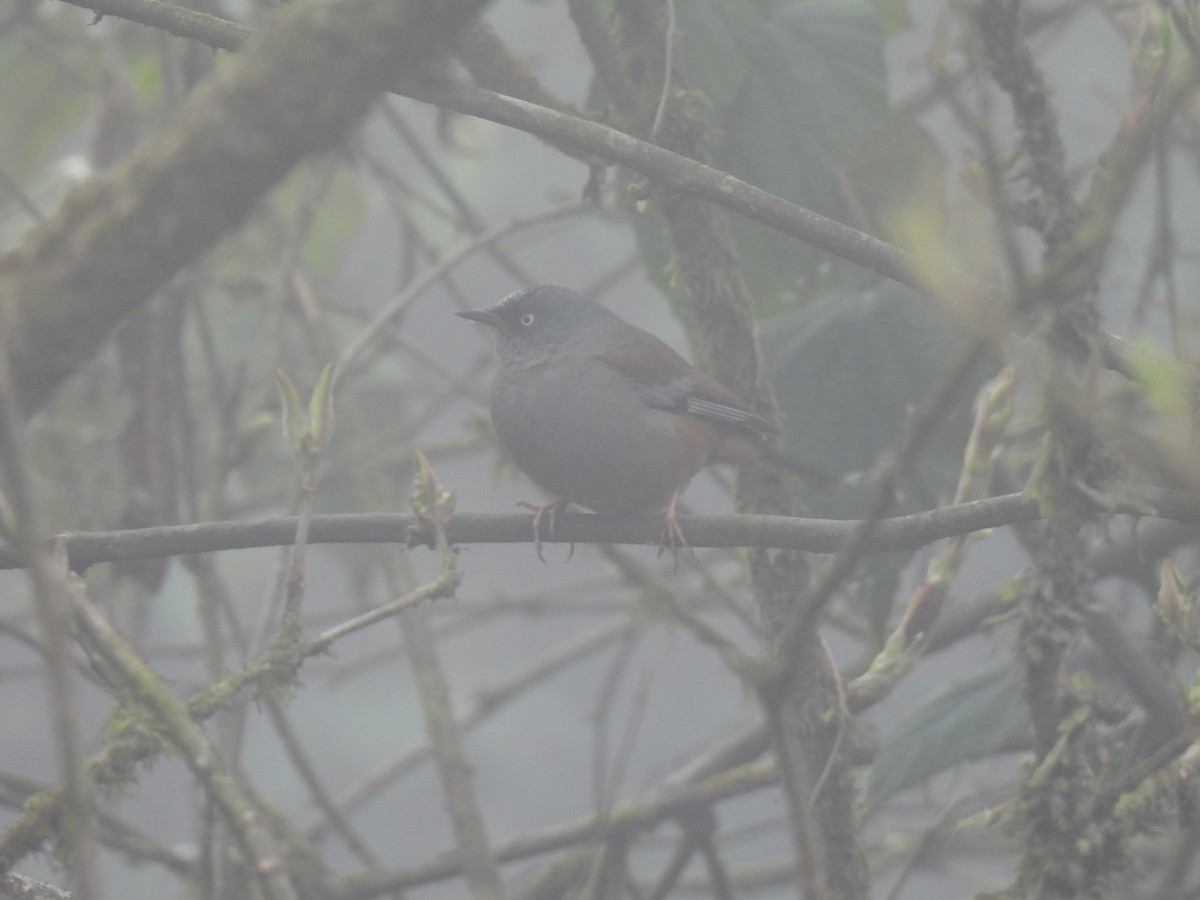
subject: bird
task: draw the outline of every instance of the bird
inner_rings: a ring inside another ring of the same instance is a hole
[[[664,516],[658,555],[670,548],[677,568],[679,547],[689,548],[676,518],[678,497],[701,468],[722,462],[743,465],[775,464],[804,473],[808,467],[785,456],[773,444],[780,430],[733,392],[694,366],[660,339],[630,323],[585,294],[558,285],[536,285],[513,292],[491,308],[460,310],[456,315],[492,328],[498,365],[490,393],[491,420],[499,441],[519,469],[554,498],[545,504],[518,503],[534,512],[534,546],[542,562],[542,524],[547,518],[552,541],[555,515],[572,502],[603,515],[654,513]]]

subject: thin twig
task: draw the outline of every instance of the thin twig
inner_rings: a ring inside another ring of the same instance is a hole
[[[41,504],[35,492],[25,454],[24,421],[10,367],[6,322],[8,307],[0,308],[0,529],[25,565],[31,589],[34,609],[44,647],[52,701],[54,737],[65,790],[67,814],[59,837],[70,856],[79,894],[83,900],[94,900],[99,894],[93,815],[93,786],[84,765],[77,694],[71,655],[69,603],[65,579],[52,562],[51,550],[43,540]]]
[[[103,615],[80,591],[72,590],[70,596],[81,635],[91,651],[104,660],[107,671],[120,680],[121,688],[151,715],[164,736],[178,752],[208,797],[215,803],[247,863],[251,874],[266,897],[276,900],[293,900],[297,895],[277,849],[247,800],[237,789],[234,778],[225,770],[208,738],[189,716],[186,706],[174,698],[166,686],[112,628]]]
[[[500,224],[480,233],[444,257],[438,264],[433,266],[383,306],[361,330],[343,348],[336,365],[335,386],[341,381],[363,351],[389,322],[448,272],[472,254],[522,230],[585,212],[590,207],[583,203],[572,203],[567,205],[554,207]]]
[[[632,632],[638,623],[627,615],[617,615],[567,640],[528,667],[501,681],[493,681],[485,689],[480,689],[466,706],[455,714],[456,726],[460,732],[465,732],[506,707],[531,687],[554,676],[570,665],[586,660],[595,653]],[[337,807],[348,812],[376,797],[384,788],[404,775],[430,756],[432,749],[428,736],[423,736],[379,769],[369,773],[337,798]],[[311,817],[300,828],[314,840],[321,838],[327,829],[327,822]]]
[[[652,125],[649,134],[651,141],[656,137],[662,122],[671,88],[674,59],[674,36],[676,28],[676,10],[674,0],[666,0],[666,4],[668,20],[664,40],[664,63],[663,82]]]
[[[494,848],[497,862],[507,862],[604,839],[615,834],[629,834],[651,829],[669,817],[690,808],[769,787],[777,783],[776,769],[772,764],[745,766],[716,775],[701,783],[683,786],[661,786],[631,801],[617,805],[611,816],[593,815],[526,835]],[[419,866],[395,871],[367,872],[334,880],[328,891],[329,900],[365,900],[387,890],[420,886],[453,877],[462,872],[462,862],[452,853]]]

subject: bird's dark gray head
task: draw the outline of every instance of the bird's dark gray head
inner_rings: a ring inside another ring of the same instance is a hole
[[[495,330],[495,341],[497,353],[502,363],[512,362],[533,363],[558,355],[578,353],[581,347],[594,345],[606,335],[624,324],[618,317],[590,297],[568,288],[551,285],[538,285],[514,292],[491,308],[458,312],[459,316],[487,325]]]

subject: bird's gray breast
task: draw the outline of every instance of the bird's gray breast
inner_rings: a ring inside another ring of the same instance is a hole
[[[599,360],[589,358],[502,369],[494,382],[492,396],[492,421],[501,442],[518,467],[535,482],[555,496],[606,514],[662,511],[673,495],[703,463],[682,458],[677,432],[678,416],[646,405],[636,388]]]

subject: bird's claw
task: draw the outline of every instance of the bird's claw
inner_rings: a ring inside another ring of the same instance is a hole
[[[679,564],[679,550],[681,546],[694,556],[694,552],[684,537],[677,520],[675,511],[676,507],[677,495],[672,498],[667,510],[663,513],[663,525],[660,537],[658,555],[659,559],[669,547],[672,553],[674,572],[678,574]]]
[[[527,509],[535,513],[533,521],[533,539],[537,556],[543,564],[547,562],[543,554],[542,527],[543,519],[548,519],[548,537],[551,542],[556,542],[556,514],[567,505],[567,501],[557,499],[548,503],[539,505],[524,501],[517,501],[516,506]],[[564,563],[570,561],[574,553],[575,543],[571,542],[568,555]]]

